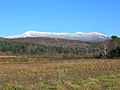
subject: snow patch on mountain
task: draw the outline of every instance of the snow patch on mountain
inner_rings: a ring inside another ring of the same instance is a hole
[[[110,39],[110,37],[101,33],[95,32],[85,33],[81,32],[71,33],[67,33],[59,32],[61,33],[53,32],[44,32],[32,31],[28,31],[20,35],[17,35],[6,37],[11,39],[14,38],[19,38],[34,37],[44,37],[55,38],[59,38],[73,40],[88,41],[94,41],[99,42],[104,41]]]

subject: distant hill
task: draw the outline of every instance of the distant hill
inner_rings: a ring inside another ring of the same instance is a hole
[[[11,41],[22,42],[26,42],[39,44],[44,43],[77,43],[82,41],[76,40],[72,40],[64,39],[56,38],[42,37],[27,37],[25,38],[18,38],[8,39]]]
[[[61,33],[47,32],[41,32],[33,31],[30,31],[26,32],[20,35],[17,35],[6,37],[10,39],[21,38],[28,38],[26,39],[31,38],[29,39],[33,38],[46,40],[46,39],[50,41],[51,40],[52,40],[56,42],[57,40],[62,41],[59,39],[75,40],[89,42],[103,42],[110,39],[110,37],[108,37],[108,36],[97,32],[85,33],[80,32],[74,33]],[[52,38],[52,39],[48,39],[48,38]],[[56,39],[53,39],[54,37]]]
[[[7,40],[7,38],[0,37],[0,40]]]
[[[1,55],[38,55],[52,57],[50,56],[60,57],[58,56],[67,57],[65,56],[73,58],[75,57],[86,58],[109,58],[120,57],[120,53],[119,55],[120,49],[120,38],[115,36],[112,36],[111,39],[105,40],[107,41],[97,42],[73,40],[59,38],[41,37],[35,37],[13,38],[4,38],[0,37],[0,51]]]

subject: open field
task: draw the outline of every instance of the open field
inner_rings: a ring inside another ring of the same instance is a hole
[[[59,58],[54,58],[34,57],[24,57],[18,56],[20,57],[0,57],[0,90],[120,90],[120,60],[116,59],[117,60],[112,60],[104,59],[106,60],[98,59],[88,59],[90,60],[82,59],[62,60]]]

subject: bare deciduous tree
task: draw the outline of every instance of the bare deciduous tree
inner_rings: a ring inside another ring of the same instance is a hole
[[[100,53],[103,57],[106,56],[110,49],[110,43],[108,42],[104,42],[102,43],[101,43],[99,47],[98,48],[98,49]]]

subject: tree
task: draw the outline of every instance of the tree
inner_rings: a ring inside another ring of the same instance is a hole
[[[116,36],[111,36],[112,41],[116,43],[120,44],[120,38]]]
[[[100,53],[99,57],[100,55],[100,58],[106,58],[108,51],[109,53],[110,47],[109,48],[110,44],[109,42],[104,42],[101,44],[100,45],[98,48],[98,49]]]
[[[108,55],[109,58],[120,58],[120,46],[117,47],[109,52]]]
[[[114,40],[118,39],[118,37],[116,36],[111,36],[111,39]]]

